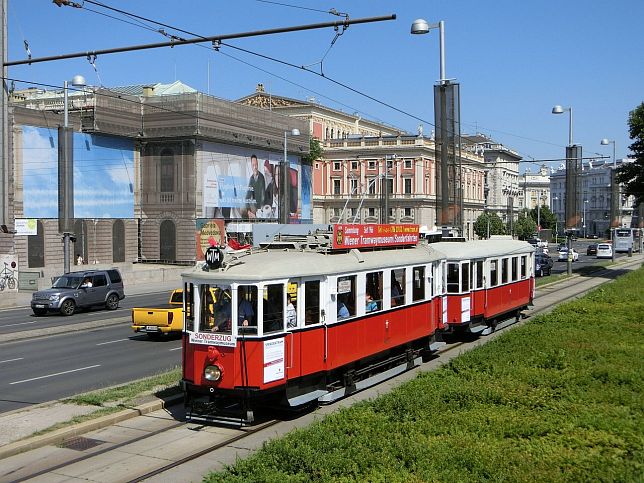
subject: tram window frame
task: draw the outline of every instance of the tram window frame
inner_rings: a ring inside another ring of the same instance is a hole
[[[426,288],[426,283],[425,279],[426,267],[424,266],[417,266],[412,268],[412,301],[420,301],[425,300]]]
[[[504,284],[508,282],[509,274],[508,259],[509,258],[505,257],[501,259],[501,284]]]
[[[389,292],[391,303],[391,307],[401,306],[405,305],[406,295],[406,283],[407,279],[406,274],[406,268],[399,268],[397,269],[392,269],[390,272],[390,277]],[[400,292],[398,295],[394,295],[394,285],[392,281],[396,281],[396,289]],[[399,276],[402,280],[397,279]]]
[[[461,292],[470,292],[470,273],[471,267],[469,261],[461,263]]]
[[[365,309],[367,313],[376,312],[383,309],[383,285],[384,271],[378,271],[376,272],[368,272],[365,276]],[[366,294],[368,293],[372,296],[372,302],[376,303],[377,307],[371,310],[367,310]]]
[[[527,277],[527,255],[523,255],[519,258],[521,258],[520,266],[521,270],[521,279],[526,279]]]
[[[336,304],[335,310],[337,315],[341,302],[345,306],[349,314],[348,316],[343,317],[337,316],[337,320],[344,320],[356,316],[356,291],[357,275],[353,274],[354,275],[338,276],[336,283]],[[349,290],[340,292],[340,283],[349,281]]]
[[[202,332],[211,331],[214,326],[215,319],[214,312],[215,301],[211,291],[209,284],[199,284],[199,298],[200,302],[199,306],[200,310],[199,317],[199,331]]]
[[[498,282],[499,278],[498,276],[499,264],[499,260],[497,259],[491,259],[490,262],[490,287],[494,287],[498,286]]]
[[[518,264],[518,256],[514,256],[511,258],[512,276],[512,281],[518,281],[519,277]]]
[[[304,306],[305,326],[319,324],[321,320],[320,315],[320,287],[321,285],[319,280],[304,281]]]
[[[447,265],[446,284],[447,282],[447,293],[459,293],[460,285],[460,274],[461,272],[460,267],[460,263],[456,262],[448,262]]]
[[[283,283],[276,283],[274,284],[267,284],[262,287],[263,294],[262,299],[263,303],[262,308],[262,333],[267,334],[282,332],[285,328],[285,292]]]
[[[194,331],[194,287],[193,283],[185,283],[183,293],[184,291],[184,303],[185,330],[192,332]]]
[[[430,299],[434,297],[434,292],[435,288],[434,285],[434,281],[435,265],[432,263],[428,265],[428,268],[427,277],[429,288],[429,297]]]
[[[255,285],[236,285],[233,308],[233,318],[235,319],[238,332],[248,335],[257,335],[258,333],[258,287]],[[245,291],[244,299],[248,300],[250,303],[254,312],[254,323],[250,323],[250,320],[248,326],[242,326],[239,317],[239,307],[242,300],[240,297],[240,289]]]
[[[475,262],[476,270],[476,277],[475,275],[476,282],[475,286],[478,290],[484,287],[484,262],[481,260],[479,260]]]

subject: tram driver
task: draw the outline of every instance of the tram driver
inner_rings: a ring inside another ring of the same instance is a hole
[[[238,309],[238,322],[239,326],[247,327],[256,325],[255,314],[252,303],[248,300],[247,295],[247,291],[246,287],[240,286],[238,293],[239,302]]]
[[[219,292],[217,300],[214,307],[214,318],[215,322],[212,328],[212,331],[229,331],[231,327],[231,296],[230,289],[226,288],[225,290]]]

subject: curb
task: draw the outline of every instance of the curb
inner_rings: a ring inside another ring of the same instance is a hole
[[[44,435],[29,437],[22,440],[10,443],[0,448],[0,460],[22,453],[49,445],[56,445],[71,437],[79,436],[88,432],[104,428],[132,418],[150,413],[173,405],[179,403],[183,398],[183,394],[171,396],[164,400],[160,399],[129,409],[87,421],[65,428],[60,429]]]

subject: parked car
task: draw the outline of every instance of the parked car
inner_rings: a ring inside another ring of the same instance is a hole
[[[567,261],[568,259],[568,248],[564,248],[559,250],[558,255],[558,261]],[[572,249],[572,261],[574,262],[578,260],[579,256],[578,252],[573,248]]]
[[[125,297],[123,283],[120,273],[116,268],[107,270],[93,270],[77,272],[71,272],[55,278],[51,288],[35,292],[32,296],[31,305],[32,310],[35,315],[44,315],[50,311],[57,311],[66,316],[72,316],[77,308],[89,308],[95,306],[102,306],[110,310],[117,310],[120,301]]]
[[[597,243],[593,243],[589,245],[588,246],[586,251],[588,256],[597,254],[597,249],[598,245]]]
[[[596,256],[598,258],[607,258],[612,259],[613,255],[612,245],[608,243],[601,243],[597,245]]]
[[[537,253],[535,256],[535,276],[541,276],[550,275],[554,262],[550,256],[546,254],[541,253]]]

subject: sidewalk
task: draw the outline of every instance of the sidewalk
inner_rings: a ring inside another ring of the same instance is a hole
[[[155,264],[140,264],[136,263],[123,267],[118,267],[123,278],[126,296],[174,289],[181,286],[181,273],[191,270],[193,266],[182,266]],[[12,291],[5,289],[0,295],[0,309],[29,306],[34,291],[30,290]],[[73,266],[72,271],[114,268],[113,266],[98,265]],[[54,275],[45,274],[39,281],[39,289],[49,288],[50,277]]]

